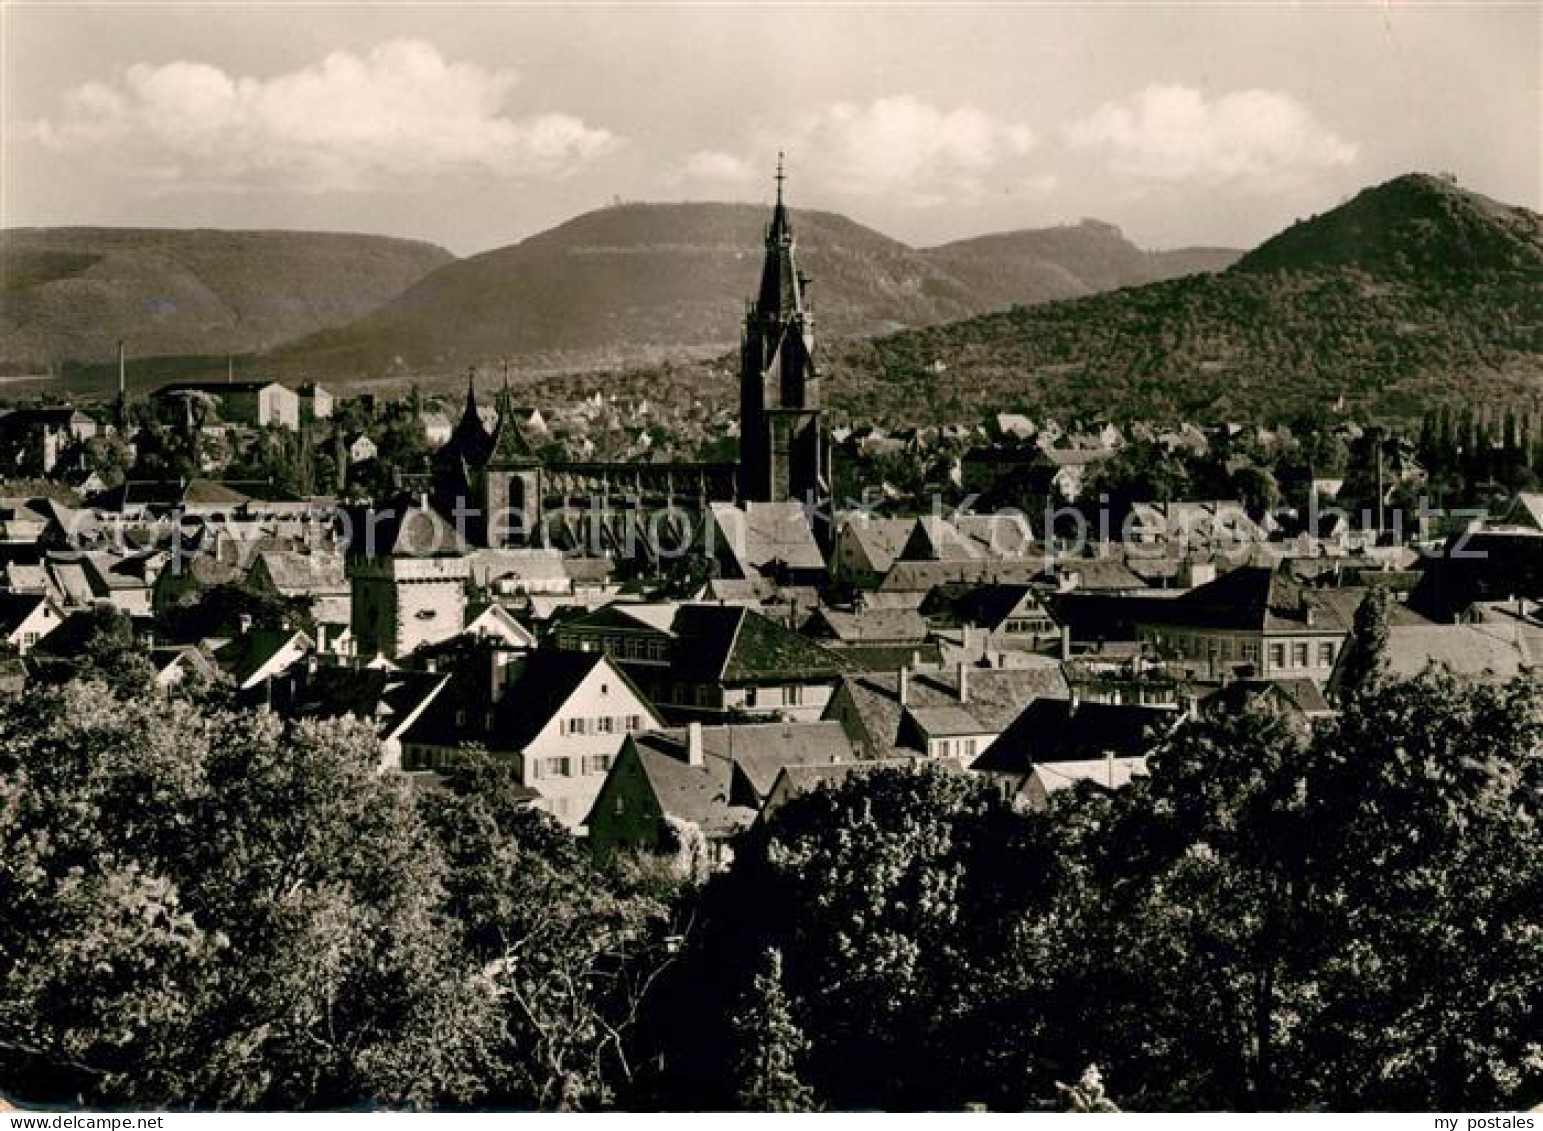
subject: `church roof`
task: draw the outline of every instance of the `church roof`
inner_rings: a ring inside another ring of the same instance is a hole
[[[490,443],[490,453],[486,461],[491,465],[517,465],[535,462],[536,457],[517,420],[517,410],[513,404],[506,386],[498,397],[498,421]]]
[[[476,401],[474,384],[469,378],[465,405],[462,414],[451,436],[439,453],[441,460],[459,460],[469,467],[479,467],[485,464],[493,450],[494,440],[484,424]]]

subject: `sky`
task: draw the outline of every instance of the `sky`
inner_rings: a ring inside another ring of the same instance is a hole
[[[613,4],[0,3],[0,226],[115,225],[365,231],[430,240],[463,255],[503,246],[614,201],[771,200],[778,151],[786,151],[789,205],[834,210],[918,247],[989,232],[1102,218],[1146,247],[1251,246],[1298,218],[1330,209],[1362,188],[1408,171],[1449,173],[1473,190],[1543,211],[1543,5],[1358,3],[896,4]]]

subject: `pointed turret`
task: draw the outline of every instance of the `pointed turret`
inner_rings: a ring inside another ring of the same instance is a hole
[[[442,451],[444,455],[462,460],[474,467],[481,467],[492,447],[492,438],[484,425],[476,399],[475,386],[475,370],[469,370],[467,390],[463,412],[449,440]]]
[[[488,466],[502,468],[528,466],[538,462],[533,450],[518,422],[518,415],[506,377],[497,400],[498,421],[492,439]]]

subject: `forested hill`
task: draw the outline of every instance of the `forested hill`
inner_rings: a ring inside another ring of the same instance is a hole
[[[525,372],[609,369],[713,357],[735,347],[744,305],[758,278],[768,209],[761,205],[704,203],[638,204],[595,210],[521,242],[446,265],[391,302],[354,322],[288,344],[265,361],[280,372],[310,372],[341,380],[410,376],[423,383],[458,379],[466,367],[506,359]],[[1116,286],[1227,266],[1239,253],[1212,248],[1150,253],[1133,245],[1113,226],[1093,221],[1057,228],[1004,233],[929,249],[916,249],[838,214],[793,208],[800,267],[812,276],[812,298],[824,341],[951,321],[1009,306],[1089,294]]]
[[[1366,190],[1338,209],[1296,224],[1219,274],[1194,276],[1010,311],[852,344],[826,360],[835,407],[878,419],[906,420],[923,404],[937,418],[958,419],[1009,409],[1071,414],[1253,420],[1333,405],[1343,399],[1347,409],[1390,418],[1412,418],[1432,403],[1463,400],[1533,404],[1543,393],[1543,225],[1536,213],[1496,203],[1439,178],[1411,174]]]
[[[316,232],[102,228],[37,228],[0,230],[0,370],[16,373],[55,373],[66,363],[109,362],[122,338],[134,357],[215,357],[261,351],[290,338],[353,319],[384,302],[454,257],[434,244],[379,236]]]

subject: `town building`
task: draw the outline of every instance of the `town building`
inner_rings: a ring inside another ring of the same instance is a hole
[[[237,382],[179,382],[162,386],[152,396],[155,401],[175,410],[180,401],[184,411],[192,415],[194,398],[204,398],[212,404],[220,422],[255,427],[276,426],[293,430],[299,428],[301,396],[278,382],[254,380]]]

